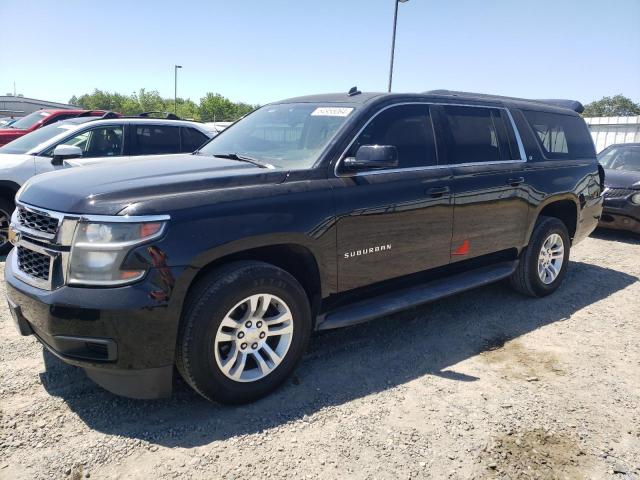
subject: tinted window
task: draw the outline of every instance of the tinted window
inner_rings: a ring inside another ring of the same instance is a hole
[[[363,145],[386,145],[395,146],[398,152],[399,168],[406,168],[437,165],[437,161],[432,122],[428,105],[403,105],[390,108],[380,113],[370,122],[359,136],[350,149],[347,156],[355,156],[358,148]]]
[[[78,134],[59,143],[58,145],[67,145],[76,146],[82,149],[84,158],[100,157],[119,156],[122,154],[123,139],[123,130],[121,126],[110,126],[91,129]],[[55,147],[51,147],[44,155],[51,156]]]
[[[448,127],[447,136],[447,149],[449,157],[449,162],[454,164],[484,162],[488,162],[512,159],[512,155],[509,149],[504,125],[498,109],[475,107],[444,106],[443,110]]]
[[[195,129],[191,128],[181,128],[181,152],[193,152],[203,145],[204,142],[208,140],[207,136],[201,132]]]
[[[576,116],[534,111],[523,111],[523,112],[534,132],[540,146],[545,156],[550,159],[560,159],[594,157],[595,153],[594,145],[585,122],[580,117]]]
[[[158,154],[179,153],[180,147],[179,128],[177,127],[154,125],[146,125],[142,126],[135,126],[133,133],[133,142],[131,155],[145,155]]]

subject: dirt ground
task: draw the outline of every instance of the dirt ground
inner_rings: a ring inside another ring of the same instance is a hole
[[[4,303],[0,308],[0,479],[63,478],[316,478],[395,479],[399,478],[506,479],[640,479],[640,237],[612,232],[599,232],[574,248],[568,276],[558,293],[543,299],[526,299],[499,283],[363,325],[317,335],[295,376],[275,394],[255,404],[232,408],[207,403],[181,383],[171,400],[135,401],[113,396],[90,382],[80,370],[66,366],[43,352],[36,339],[17,336]]]

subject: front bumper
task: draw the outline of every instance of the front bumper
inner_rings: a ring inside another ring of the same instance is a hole
[[[81,288],[64,286],[50,291],[30,286],[17,277],[13,271],[15,250],[11,250],[5,265],[5,275],[8,303],[19,331],[24,335],[34,334],[43,345],[64,362],[84,368],[91,379],[113,393],[136,398],[155,398],[170,395],[179,315],[169,307],[173,282],[167,280],[177,277],[182,271],[182,267],[151,269],[143,281],[132,285],[115,288]]]
[[[640,205],[635,204],[626,199],[605,199],[603,213],[599,222],[598,226],[604,228],[623,230],[640,233]]]

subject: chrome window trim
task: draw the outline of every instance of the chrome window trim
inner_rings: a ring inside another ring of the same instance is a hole
[[[476,105],[456,103],[416,101],[414,102],[404,102],[388,105],[375,113],[358,131],[340,156],[334,167],[334,174],[336,178],[349,178],[362,176],[392,173],[419,171],[450,168],[461,167],[487,165],[497,165],[519,163],[526,163],[527,161],[523,144],[520,135],[510,111],[509,108],[503,106],[481,105]],[[383,112],[390,108],[408,105],[449,106],[497,109],[506,111],[511,123],[516,139],[521,159],[511,159],[487,162],[473,162],[449,164],[402,168],[384,169],[350,173],[339,173],[338,169],[341,163],[346,157],[347,153],[360,135],[375,118]]]

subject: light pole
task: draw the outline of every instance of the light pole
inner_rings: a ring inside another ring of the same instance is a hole
[[[177,114],[177,70],[182,68],[182,66],[180,65],[174,65],[174,113]]]
[[[388,88],[388,92],[391,92],[392,84],[393,71],[394,59],[395,46],[396,34],[397,21],[398,9],[398,4],[407,2],[409,0],[394,0],[395,5],[393,26],[392,43],[390,63],[389,77]]]

